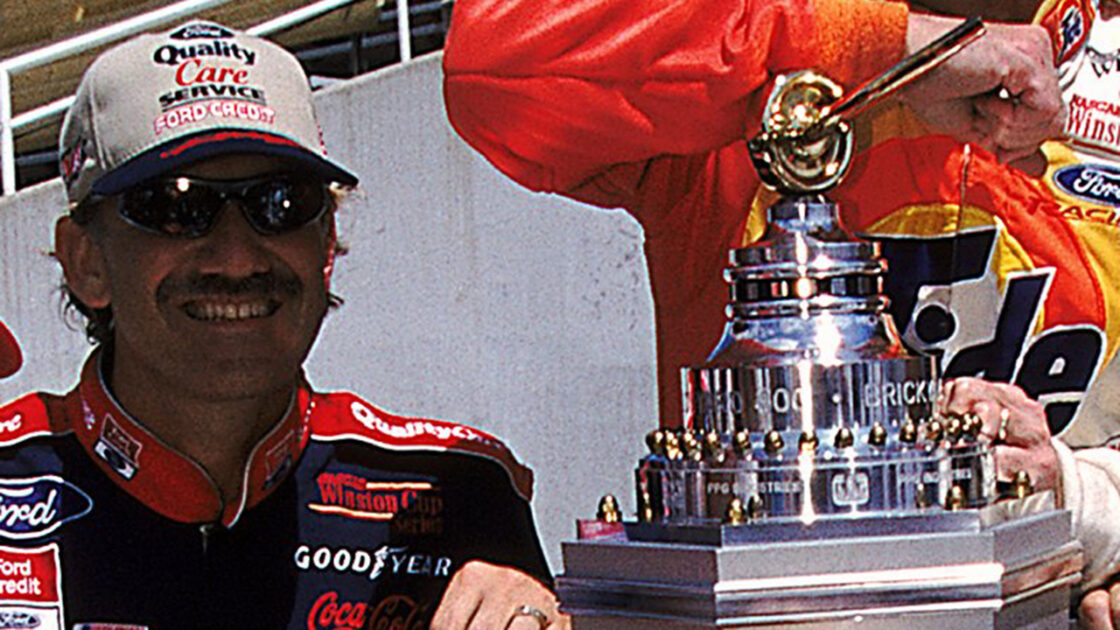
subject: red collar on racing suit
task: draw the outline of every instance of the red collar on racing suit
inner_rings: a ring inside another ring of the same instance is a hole
[[[314,406],[311,393],[302,385],[287,413],[253,448],[243,473],[240,496],[225,503],[215,482],[198,463],[167,445],[121,408],[107,388],[100,374],[100,352],[95,352],[85,363],[76,396],[67,396],[67,404],[80,404],[80,413],[67,414],[73,425],[67,428],[73,431],[94,462],[122,489],[155,511],[176,521],[192,523],[215,522],[231,527],[244,511],[260,503],[294,467],[307,443],[309,416]]]

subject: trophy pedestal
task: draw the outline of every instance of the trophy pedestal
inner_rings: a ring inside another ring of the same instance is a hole
[[[563,544],[565,571],[557,583],[563,611],[572,615],[574,630],[686,630],[751,628],[917,630],[1020,628],[1069,629],[1070,588],[1080,580],[1080,544],[1071,539],[1069,513],[1055,509],[989,525],[982,510],[928,516],[821,520],[808,527],[795,523],[762,523],[744,526],[683,526],[640,523],[627,525],[629,540],[576,541]]]

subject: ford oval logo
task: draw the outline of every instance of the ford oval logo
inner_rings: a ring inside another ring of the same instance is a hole
[[[1086,200],[1105,205],[1120,206],[1120,169],[1102,165],[1074,165],[1061,168],[1054,174],[1054,179],[1059,188],[1069,194]]]
[[[0,612],[0,629],[8,630],[9,629],[31,629],[41,627],[41,622],[39,617],[31,613],[23,612]]]
[[[234,33],[227,29],[216,24],[197,22],[185,26],[174,32],[169,37],[182,40],[197,39],[216,39],[233,37]]]
[[[34,538],[46,535],[54,531],[64,523],[84,516],[92,510],[93,500],[81,489],[57,476],[49,475],[40,477],[17,479],[0,479],[0,537],[16,539]]]

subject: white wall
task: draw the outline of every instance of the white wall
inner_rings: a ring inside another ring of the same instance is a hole
[[[510,183],[455,135],[443,112],[439,54],[429,57],[340,84],[319,93],[318,105],[329,152],[360,175],[363,187],[342,210],[340,233],[352,251],[337,264],[334,288],[347,303],[330,317],[307,365],[312,382],[322,389],[350,389],[394,413],[456,419],[501,435],[537,473],[535,512],[554,571],[560,571],[559,541],[574,537],[574,519],[593,515],[600,494],[614,492],[633,513],[632,469],[642,452],[642,435],[657,424],[651,304],[639,226],[624,213],[593,210],[558,197],[532,194]],[[0,201],[0,254],[4,278],[0,314],[20,339],[28,360],[18,376],[0,383],[0,396],[9,398],[34,388],[66,390],[73,382],[87,347],[81,334],[65,328],[59,315],[58,270],[49,256],[51,225],[64,201],[56,181]]]
[[[62,186],[56,180],[0,199],[0,317],[19,339],[24,355],[24,367],[13,377],[0,382],[0,399],[6,400],[33,389],[64,391],[77,381],[77,370],[89,349],[79,320],[71,320],[71,328],[64,323],[60,290],[61,272],[51,256],[54,220],[66,206]]]

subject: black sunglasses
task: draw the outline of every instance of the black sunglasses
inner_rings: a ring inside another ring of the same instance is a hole
[[[173,237],[194,238],[204,236],[217,224],[221,211],[229,201],[236,200],[251,228],[264,235],[278,235],[298,229],[321,217],[330,205],[330,191],[323,181],[309,176],[283,173],[245,180],[218,181],[185,176],[178,176],[149,180],[119,195],[117,209],[121,217],[134,226],[149,232]]]

